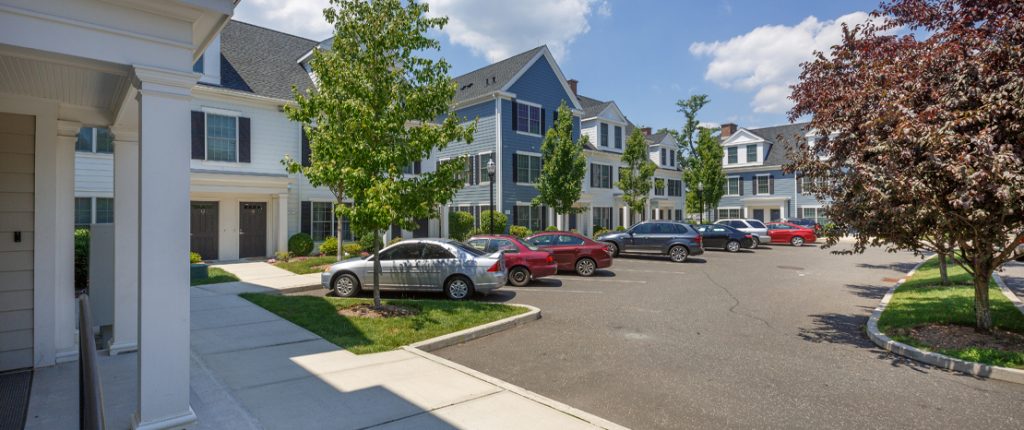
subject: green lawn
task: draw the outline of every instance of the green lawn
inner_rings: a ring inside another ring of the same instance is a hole
[[[973,327],[975,320],[973,305],[974,295],[972,276],[956,265],[949,265],[949,275],[953,285],[944,287],[939,285],[938,259],[933,258],[920,267],[913,277],[898,288],[879,320],[879,330],[889,333],[893,329],[914,327],[932,323],[957,325]],[[1017,333],[1024,333],[1024,315],[1003,294],[993,281],[988,290],[993,323],[996,328]],[[1024,368],[1024,352],[1012,352],[981,348],[965,348],[961,349],[942,349],[934,352],[961,359],[1006,367]],[[907,336],[894,335],[893,339],[928,351],[930,346]]]
[[[343,317],[336,311],[361,303],[372,303],[371,299],[302,296],[285,296],[249,293],[240,296],[312,332],[337,345],[357,354],[371,353],[392,350],[405,345],[483,324],[526,312],[525,308],[468,301],[460,302],[441,300],[383,300],[384,304],[396,305],[419,310],[416,316],[384,318],[373,318]]]
[[[239,278],[232,274],[219,268],[214,268],[212,267],[208,269],[208,277],[203,279],[191,279],[191,286],[203,285],[230,282],[239,281]]]
[[[286,262],[282,261],[273,264],[277,267],[299,274],[317,273],[323,271],[322,266],[332,264],[338,261],[332,256],[320,256],[318,257],[295,257]]]

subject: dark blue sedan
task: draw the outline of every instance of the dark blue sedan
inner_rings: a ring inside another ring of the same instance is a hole
[[[753,236],[749,233],[743,232],[727,225],[719,224],[704,224],[694,226],[697,230],[702,235],[705,248],[720,248],[730,252],[737,252],[742,248],[754,248],[754,243]]]

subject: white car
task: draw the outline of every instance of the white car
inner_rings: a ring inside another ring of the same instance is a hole
[[[771,243],[771,238],[768,233],[768,228],[762,221],[755,219],[720,219],[715,223],[729,226],[753,236],[753,243],[752,248],[757,248],[762,243]]]

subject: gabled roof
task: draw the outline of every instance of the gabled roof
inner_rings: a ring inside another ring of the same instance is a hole
[[[458,85],[454,99],[455,104],[495,91],[499,91],[512,81],[527,64],[539,53],[547,47],[540,46],[530,50],[454,78]]]
[[[661,143],[661,142],[669,133],[662,131],[645,137],[645,141],[650,145],[656,145]]]
[[[576,95],[583,109],[583,119],[596,117],[608,107],[614,103],[613,101],[603,101],[580,95]]]
[[[290,100],[293,96],[291,88],[294,84],[301,92],[314,85],[308,74],[297,60],[316,46],[319,42],[234,20],[230,20],[221,32],[221,87],[267,97]]]
[[[799,123],[753,129],[745,129],[748,131],[764,139],[773,144],[769,147],[763,164],[772,166],[788,164],[791,160],[787,156],[787,149],[792,148],[800,144],[802,138],[808,131],[807,127],[809,123]]]

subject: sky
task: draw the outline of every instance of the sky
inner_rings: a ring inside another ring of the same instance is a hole
[[[428,2],[432,14],[448,16],[449,24],[433,36],[441,42],[441,55],[451,64],[453,77],[543,44],[548,44],[566,78],[579,80],[579,93],[599,100],[614,100],[634,124],[659,128],[680,129],[684,120],[675,102],[695,94],[707,94],[711,102],[697,115],[706,124],[735,123],[742,127],[753,128],[787,123],[789,86],[798,79],[800,63],[809,60],[815,50],[825,51],[840,40],[842,23],[857,24],[865,21],[878,0],[777,0],[769,1],[713,0],[709,1],[687,0],[433,0]],[[316,40],[328,38],[332,32],[321,14],[328,0],[242,0],[235,10],[235,19]]]

